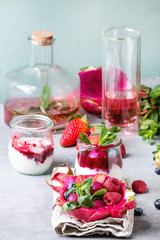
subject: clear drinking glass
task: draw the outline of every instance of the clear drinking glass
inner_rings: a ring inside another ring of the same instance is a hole
[[[48,170],[51,166],[53,161],[54,143],[53,142],[52,133],[53,121],[49,118],[45,116],[39,115],[24,115],[13,118],[10,124],[12,129],[11,139],[9,143],[8,152],[10,162],[13,168],[17,171],[24,174],[31,175],[37,175],[42,174]]]
[[[102,78],[102,116],[108,125],[112,126],[117,125],[123,128],[129,129],[132,126],[136,124],[138,119],[139,103],[139,95],[140,73],[141,47],[141,35],[139,31],[130,28],[118,27],[117,28],[113,28],[103,31],[103,55]]]
[[[115,177],[121,180],[123,175],[122,168],[122,158],[121,153],[120,146],[122,142],[120,138],[118,137],[113,143],[106,146],[99,146],[95,144],[90,145],[88,144],[83,143],[79,137],[78,139],[78,143],[79,147],[77,156],[75,164],[76,173],[77,175],[84,174],[90,174],[103,173],[108,175],[112,177]],[[94,138],[100,135],[99,133],[91,133],[90,138],[91,143],[92,141],[92,137],[94,141]]]

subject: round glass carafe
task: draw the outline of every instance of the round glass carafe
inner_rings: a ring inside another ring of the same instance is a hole
[[[49,118],[45,116],[37,115],[24,115],[13,118],[10,124],[12,129],[11,139],[9,143],[8,150],[8,154],[10,162],[13,168],[17,171],[24,174],[31,175],[39,175],[44,173],[51,167],[53,160],[54,144],[52,134],[53,121]]]
[[[54,123],[53,131],[59,131],[64,129],[67,123],[67,119],[69,116],[79,112],[79,76],[71,71],[62,67],[53,64],[53,45],[54,39],[47,41],[43,45],[39,45],[39,42],[29,37],[28,39],[31,44],[31,61],[30,65],[17,69],[11,72],[6,75],[5,86],[4,116],[4,122],[8,125],[13,117],[20,115],[36,114],[40,114],[50,117]]]

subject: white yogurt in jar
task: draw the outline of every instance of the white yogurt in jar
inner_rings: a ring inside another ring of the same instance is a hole
[[[32,175],[41,174],[45,172],[50,168],[53,161],[53,144],[49,141],[45,139],[39,138],[14,138],[9,142],[8,153],[10,162],[14,169],[21,173]]]

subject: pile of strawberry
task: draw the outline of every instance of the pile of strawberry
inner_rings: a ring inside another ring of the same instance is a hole
[[[92,125],[87,119],[85,115],[84,116],[80,115],[74,115],[68,119],[69,122],[65,130],[64,131],[60,140],[60,145],[64,147],[68,147],[76,145],[78,137],[80,136],[80,133],[90,133],[96,130],[96,126]],[[124,144],[121,144],[121,149],[122,157],[124,158],[126,154],[126,150]],[[98,140],[96,139],[92,139],[92,144],[98,145]]]

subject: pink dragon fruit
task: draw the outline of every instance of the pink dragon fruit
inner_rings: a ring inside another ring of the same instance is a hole
[[[103,200],[97,199],[99,200],[93,200],[93,208],[102,208],[106,206]]]
[[[81,105],[87,112],[99,115],[101,114],[102,104],[102,68],[97,68],[92,66],[88,66],[90,67],[83,68],[81,72],[79,72],[80,80],[80,97]],[[118,69],[112,68],[110,68],[107,76],[110,80],[110,82],[117,82],[116,89],[117,91],[126,89],[127,83],[127,78],[126,74]]]
[[[87,112],[97,114],[95,115],[101,114],[102,102],[102,68],[88,67],[84,69],[79,73],[80,79],[80,97],[81,105]]]
[[[69,214],[81,220],[82,219],[87,222],[103,219],[110,216],[120,218],[127,211],[125,210],[131,209],[135,207],[134,193],[126,188],[125,184],[119,181],[120,187],[119,192],[107,192],[107,190],[103,184],[108,179],[112,179],[112,178],[104,174],[85,175],[81,175],[75,176],[72,172],[67,163],[59,166],[64,166],[64,165],[68,167],[68,174],[57,172],[57,168],[52,174],[51,180],[58,181],[60,184],[60,186],[54,186],[50,184],[46,181],[49,186],[55,191],[60,194],[56,201],[56,204],[62,207],[63,210],[68,210]],[[92,194],[90,191],[95,182],[98,182],[102,188]],[[66,191],[69,196],[66,201],[64,197]],[[73,186],[69,190],[67,186]],[[69,199],[70,196],[73,196],[69,202]],[[76,193],[78,196],[78,203],[77,198]]]

